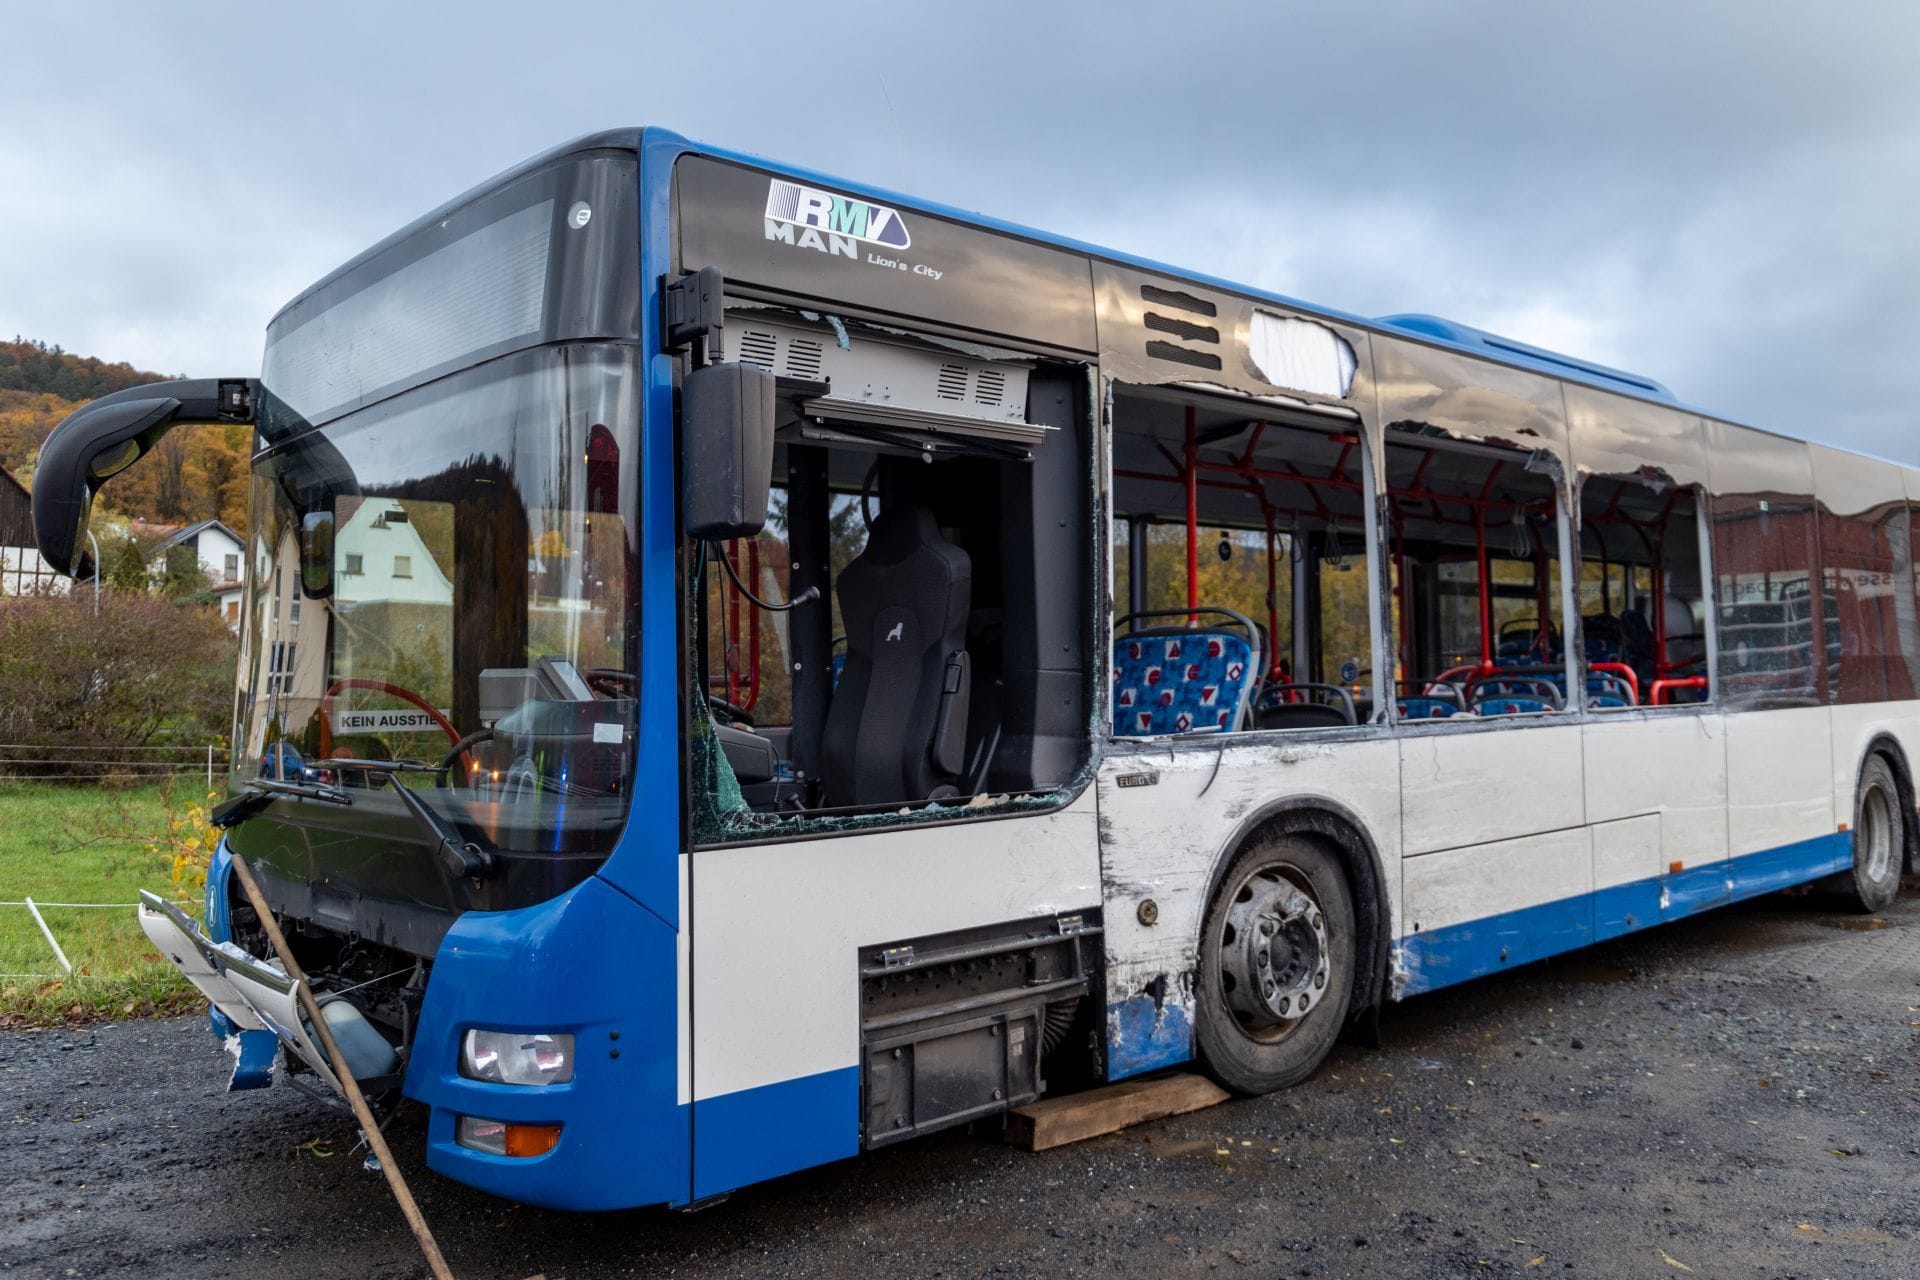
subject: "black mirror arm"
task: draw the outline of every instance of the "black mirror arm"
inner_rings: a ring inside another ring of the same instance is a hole
[[[256,378],[178,380],[133,387],[89,402],[63,420],[47,438],[36,465],[32,501],[36,543],[43,560],[57,572],[76,577],[86,563],[79,550],[93,497],[104,483],[147,454],[174,426],[191,423],[255,423],[261,388]]]

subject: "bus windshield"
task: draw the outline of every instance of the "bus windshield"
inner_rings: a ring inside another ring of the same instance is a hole
[[[239,780],[263,777],[323,786],[351,801],[363,831],[371,812],[389,815],[394,835],[416,840],[420,832],[388,780],[408,786],[458,827],[500,850],[585,852],[609,850],[625,815],[634,706],[627,620],[636,585],[634,452],[638,425],[635,362],[630,347],[577,345],[543,347],[500,358],[295,435],[256,458],[247,647],[239,712]]]

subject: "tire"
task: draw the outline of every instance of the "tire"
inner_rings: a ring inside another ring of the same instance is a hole
[[[1320,843],[1293,836],[1257,837],[1233,859],[1216,890],[1203,925],[1195,999],[1196,1038],[1202,1065],[1222,1086],[1242,1096],[1264,1094],[1297,1084],[1312,1074],[1329,1054],[1347,1017],[1356,969],[1354,908],[1348,878],[1339,860]]]
[[[1838,878],[1843,898],[1852,909],[1868,913],[1879,912],[1892,904],[1899,892],[1906,853],[1906,815],[1891,767],[1881,754],[1870,755],[1861,772],[1852,825],[1853,867]]]

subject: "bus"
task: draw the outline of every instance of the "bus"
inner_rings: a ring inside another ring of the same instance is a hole
[[[738,1188],[1081,1089],[1190,1064],[1243,1096],[1305,1080],[1340,1039],[1371,1040],[1385,1004],[1774,890],[1809,884],[1879,910],[1915,861],[1916,470],[1753,428],[1684,404],[1659,382],[1426,315],[1355,316],[645,128],[591,135],[520,165],[419,219],[311,286],[271,320],[260,375],[140,386],[90,403],[52,434],[33,480],[37,542],[49,564],[78,573],[92,495],[179,422],[245,422],[257,433],[233,747],[202,919],[149,896],[142,927],[208,998],[238,1086],[338,1087],[231,868],[252,869],[366,1095],[425,1108],[428,1166],[508,1199],[573,1210],[702,1205]]]

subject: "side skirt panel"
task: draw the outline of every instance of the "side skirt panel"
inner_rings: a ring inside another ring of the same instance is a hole
[[[1851,839],[1846,833],[1836,832],[1669,875],[1658,876],[1404,936],[1400,944],[1400,958],[1408,975],[1402,995],[1429,991],[1574,949],[1594,938],[1615,936],[1716,906],[1811,881],[1851,865]]]

